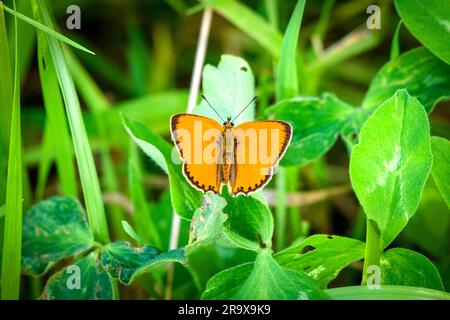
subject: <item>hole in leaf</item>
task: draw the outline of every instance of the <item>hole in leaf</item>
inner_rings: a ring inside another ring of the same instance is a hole
[[[301,250],[301,254],[304,254],[308,252],[312,251],[316,249],[314,246],[306,246]]]

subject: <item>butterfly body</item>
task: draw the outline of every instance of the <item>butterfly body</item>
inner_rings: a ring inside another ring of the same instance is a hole
[[[188,114],[178,114],[171,117],[171,128],[172,138],[183,160],[183,173],[192,186],[204,192],[212,192],[220,194],[223,186],[227,186],[230,195],[237,195],[242,194],[247,195],[261,188],[268,183],[273,173],[274,168],[286,150],[291,138],[292,128],[288,123],[280,121],[259,121],[243,123],[236,126],[232,123],[230,117],[222,124],[210,118]]]

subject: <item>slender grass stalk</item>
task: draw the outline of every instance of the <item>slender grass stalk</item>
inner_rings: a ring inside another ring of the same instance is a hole
[[[193,72],[191,81],[187,111],[188,113],[192,113],[198,98],[202,71],[207,48],[209,34],[213,13],[211,8],[205,8],[202,18],[200,29],[199,38],[197,46]],[[170,233],[169,249],[173,249],[177,248],[178,244],[181,220],[174,210],[172,217],[171,234]],[[172,294],[173,274],[173,264],[170,264],[168,270],[167,283],[165,295],[165,299],[170,299]]]
[[[6,31],[6,27],[3,9],[3,4],[0,3],[0,84],[0,204],[4,204],[5,200],[7,168],[7,160],[9,140],[11,128],[12,100],[13,88],[10,59],[9,51],[8,38]]]
[[[21,263],[22,225],[22,154],[20,112],[20,79],[18,57],[18,42],[17,19],[15,19],[15,45],[14,82],[11,124],[10,145],[9,152],[7,182],[6,195],[6,207],[2,264],[2,276],[1,299],[14,300],[19,299]]]
[[[61,184],[61,190],[64,195],[78,196],[76,173],[73,162],[73,147],[66,118],[62,96],[60,91],[54,63],[53,63],[48,44],[42,31],[38,31],[38,58],[39,72],[45,109],[46,109],[47,121],[44,136],[44,154],[41,161],[39,173],[38,186],[36,194],[36,199],[42,199],[43,192],[51,161],[51,153],[54,153],[59,177]]]
[[[297,70],[297,46],[301,23],[306,0],[299,0],[290,19],[282,42],[277,71],[276,92],[277,101],[297,96],[299,93],[299,84]],[[286,182],[286,168],[280,167],[276,179],[277,196],[276,215],[277,225],[275,231],[278,249],[285,247],[286,220],[287,213],[286,196],[288,190]]]
[[[83,193],[87,210],[88,217],[95,239],[101,243],[107,243],[109,239],[108,229],[106,219],[98,178],[94,161],[86,131],[81,112],[81,108],[72,78],[67,66],[62,47],[56,38],[46,36],[57,75],[64,101],[73,141]],[[34,4],[46,25],[54,29],[53,22],[44,0],[34,0]]]
[[[395,30],[395,32],[392,41],[390,55],[390,60],[392,60],[399,56],[400,52],[399,34],[401,29],[402,24],[402,20],[400,20]]]
[[[368,273],[368,268],[371,266],[378,266],[379,268],[380,263],[380,259],[382,251],[380,237],[380,232],[378,228],[376,223],[372,220],[367,219],[366,236],[366,247],[364,265],[362,281],[362,285],[365,285],[367,283]]]

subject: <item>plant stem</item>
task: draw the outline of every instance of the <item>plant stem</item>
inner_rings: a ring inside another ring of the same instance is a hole
[[[276,210],[276,228],[275,232],[278,251],[285,247],[285,233],[287,209],[286,203],[287,201],[286,171],[286,168],[280,167],[276,176],[276,193],[277,197]]]
[[[367,282],[367,269],[371,266],[378,266],[379,268],[380,262],[380,258],[382,249],[381,248],[380,233],[377,224],[372,220],[367,219],[366,238],[366,248],[363,273],[362,284],[364,286]]]
[[[187,113],[192,113],[193,110],[197,102],[203,66],[206,53],[213,12],[211,8],[205,8],[202,18],[198,43],[196,51],[196,56],[194,64],[194,68],[191,81],[189,97],[187,109]],[[178,247],[178,243],[181,219],[174,210],[172,217],[171,235],[170,236],[169,249],[175,249]],[[173,264],[170,264],[168,268],[167,282],[165,296],[166,300],[170,299],[172,294],[173,274]]]

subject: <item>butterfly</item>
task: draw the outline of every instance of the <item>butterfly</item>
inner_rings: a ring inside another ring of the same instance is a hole
[[[221,193],[223,186],[227,186],[229,193],[234,196],[242,194],[248,195],[264,187],[271,179],[274,169],[284,154],[291,140],[293,129],[289,123],[275,120],[247,122],[234,126],[234,120],[254,101],[256,97],[233,118],[229,117],[225,120],[221,117],[204,96],[201,96],[222,120],[222,124],[211,118],[186,113],[173,115],[170,120],[171,136],[183,162],[183,174],[193,187],[203,192]]]

